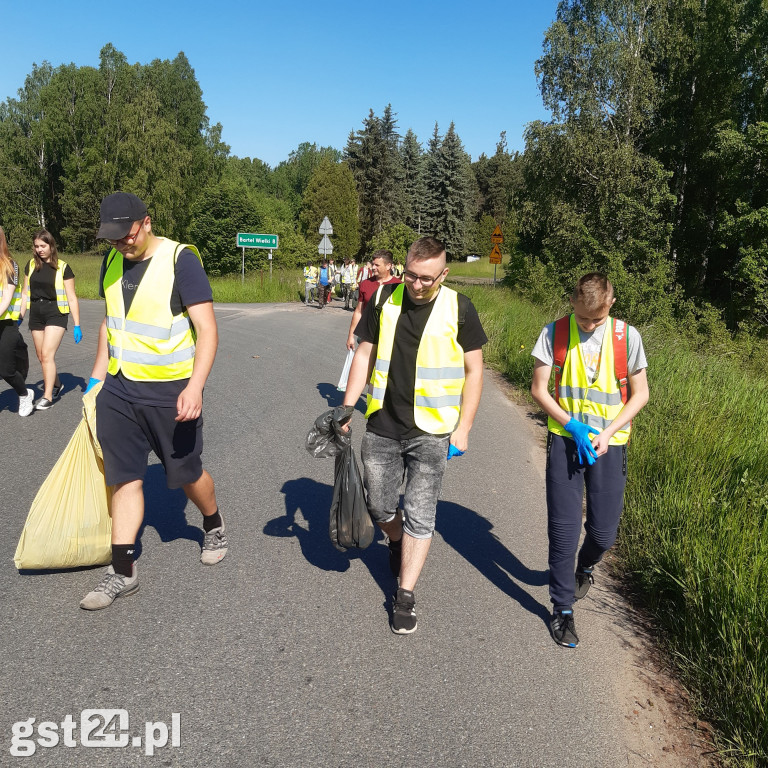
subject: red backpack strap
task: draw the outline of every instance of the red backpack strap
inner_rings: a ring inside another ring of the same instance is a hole
[[[565,360],[568,352],[570,337],[570,315],[558,319],[555,323],[553,346],[553,365],[555,377],[554,399],[559,403],[559,393],[561,376]]]
[[[628,329],[626,324],[623,320],[613,319],[613,326],[614,373],[620,388],[622,403],[626,404],[629,395],[628,390]]]

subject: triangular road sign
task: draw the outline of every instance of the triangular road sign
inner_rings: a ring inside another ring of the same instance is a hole
[[[319,229],[319,233],[323,235],[333,235],[333,229],[328,217],[326,215],[323,220]]]
[[[491,240],[493,244],[501,244],[504,240],[503,236],[502,231],[499,225],[497,225],[494,230],[491,236]]]

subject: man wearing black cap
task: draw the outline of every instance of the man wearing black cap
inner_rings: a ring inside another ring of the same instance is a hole
[[[134,557],[135,543],[144,515],[143,480],[150,450],[156,452],[166,471],[168,488],[181,488],[202,513],[205,532],[201,563],[214,565],[225,557],[228,545],[224,525],[217,506],[213,479],[201,466],[203,389],[214,361],[218,340],[211,289],[197,248],[154,235],[145,203],[133,194],[117,192],[102,199],[99,234],[113,246],[103,263],[100,283],[107,314],[100,330],[97,354],[88,389],[104,381],[96,401],[97,435],[102,449],[106,481],[112,488],[112,562],[102,580],[80,603],[81,609],[96,610],[108,607],[116,597],[128,596],[139,589]]]

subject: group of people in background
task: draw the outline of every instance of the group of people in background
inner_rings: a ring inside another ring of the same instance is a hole
[[[305,284],[304,305],[316,304],[321,309],[331,302],[338,286],[340,297],[344,302],[344,310],[355,310],[360,298],[360,287],[365,280],[376,279],[372,260],[358,265],[354,259],[344,259],[341,264],[335,264],[333,259],[324,259],[319,262],[319,266],[308,260],[303,270]],[[402,276],[403,266],[391,261],[391,275]]]
[[[61,395],[62,383],[57,371],[55,357],[68,326],[69,316],[73,318],[75,344],[82,340],[78,302],[75,290],[75,276],[70,266],[59,257],[54,237],[45,229],[37,230],[32,237],[33,256],[21,274],[18,265],[11,257],[4,230],[0,228],[0,375],[19,396],[19,416],[28,417],[33,411],[50,409]],[[25,384],[29,368],[28,348],[18,328],[29,311],[29,325],[36,353],[43,370],[43,396],[35,402],[35,392]]]

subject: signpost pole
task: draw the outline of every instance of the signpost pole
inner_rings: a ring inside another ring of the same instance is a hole
[[[243,247],[242,250],[242,257],[241,278],[241,283],[245,284],[244,283],[245,261],[245,247]]]
[[[270,275],[270,281],[272,278],[272,249],[270,249],[269,252]]]

